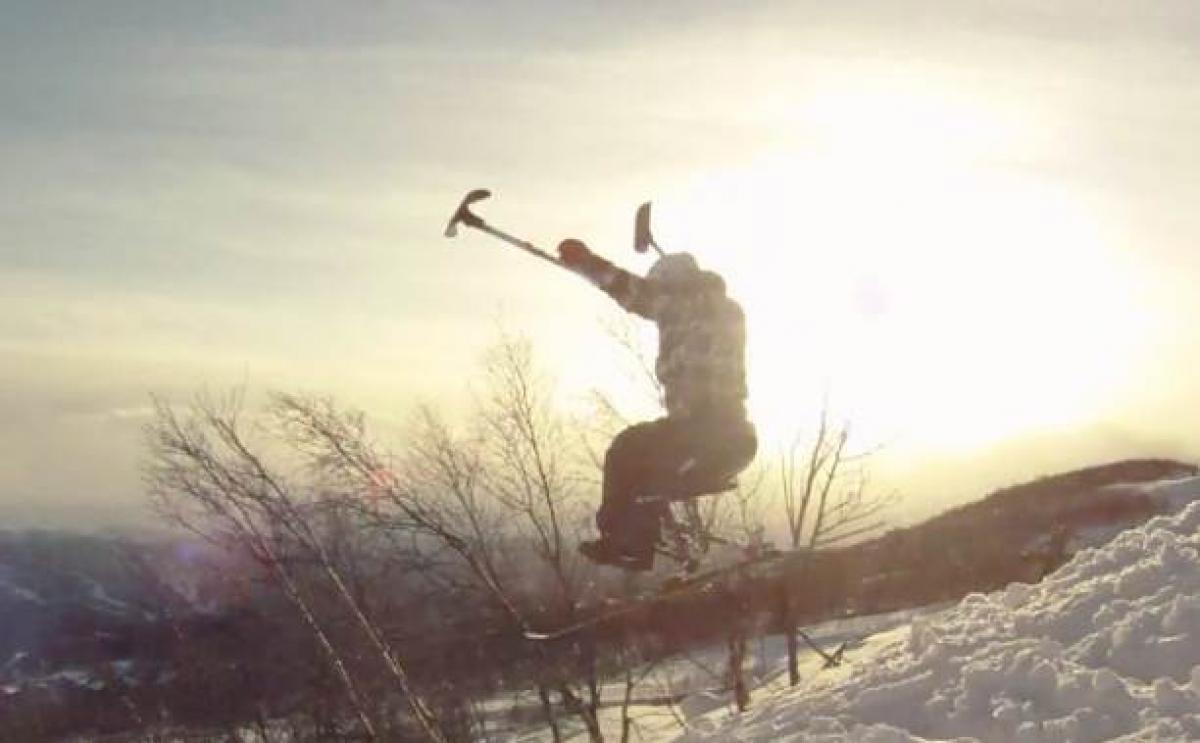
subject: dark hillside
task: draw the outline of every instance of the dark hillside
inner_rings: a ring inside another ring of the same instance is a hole
[[[724,592],[685,596],[636,620],[640,630],[675,638],[686,636],[695,642],[718,637],[729,623],[750,612],[769,618],[775,610],[781,580],[799,585],[804,621],[813,622],[841,615],[874,613],[960,599],[968,593],[995,590],[1015,581],[1034,582],[1063,563],[1077,549],[1098,543],[1163,511],[1167,505],[1130,489],[1109,487],[1194,476],[1200,468],[1186,463],[1158,459],[1121,461],[1046,477],[998,490],[977,501],[957,508],[915,526],[895,530],[875,539],[814,556],[788,555],[768,573],[743,583],[737,596]]]
[[[1074,550],[1155,516],[1165,507],[1142,494],[1109,486],[1195,476],[1200,467],[1170,460],[1149,459],[1122,461],[1068,472],[997,490],[978,501],[948,511],[921,524],[891,532],[879,538],[822,556],[812,591],[822,599],[812,610],[829,612],[842,607],[857,612],[879,611],[959,598],[970,592],[994,590],[1015,581],[1035,581],[1067,559]]]

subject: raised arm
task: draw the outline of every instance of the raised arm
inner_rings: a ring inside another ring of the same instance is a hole
[[[558,246],[559,258],[563,266],[583,276],[609,295],[625,310],[651,320],[656,319],[660,293],[656,287],[645,279],[615,265],[606,259],[591,252],[583,242],[573,239],[566,239]]]

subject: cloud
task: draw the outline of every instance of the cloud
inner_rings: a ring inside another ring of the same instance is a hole
[[[1184,211],[1195,199],[1196,155],[1189,148],[1200,106],[1191,85],[1198,63],[1191,48],[1200,24],[1196,3],[992,2],[639,2],[581,3],[445,0],[397,3],[196,3],[175,7],[149,2],[17,3],[0,28],[0,268],[0,493],[53,492],[57,498],[128,497],[148,390],[184,395],[203,383],[301,387],[389,400],[457,391],[487,339],[496,303],[508,301],[516,324],[568,358],[580,328],[600,311],[601,300],[475,234],[447,244],[439,234],[448,210],[468,187],[488,186],[498,194],[484,212],[499,225],[549,245],[565,234],[585,236],[614,256],[628,245],[629,208],[650,195],[677,195],[699,176],[813,142],[785,116],[817,87],[921,82],[956,95],[985,97],[998,110],[1036,110],[1047,141],[1006,163],[1102,196],[1106,215],[1127,215],[1145,258],[1200,269],[1187,254],[1199,224]]]

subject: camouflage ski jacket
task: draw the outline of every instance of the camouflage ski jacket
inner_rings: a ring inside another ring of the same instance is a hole
[[[614,298],[622,308],[657,323],[659,338],[655,375],[663,386],[667,411],[669,416],[715,415],[745,417],[744,403],[747,393],[745,374],[745,322],[742,307],[726,296],[724,279],[712,272],[697,272],[694,279],[682,284],[666,284],[648,280],[617,267],[605,259],[593,255],[577,270]]]

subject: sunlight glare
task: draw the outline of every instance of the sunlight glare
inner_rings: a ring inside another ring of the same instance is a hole
[[[897,439],[923,447],[972,448],[1036,429],[1066,425],[1099,413],[1125,376],[1142,318],[1102,231],[1100,220],[1077,195],[1056,184],[1019,171],[1011,162],[1023,130],[1014,117],[911,91],[866,90],[820,94],[803,102],[789,121],[802,143],[763,157],[747,168],[714,173],[692,182],[660,210],[665,245],[686,245],[724,275],[748,312],[751,410],[767,442],[782,442],[815,425],[821,401],[828,395],[831,409],[880,444]]]

